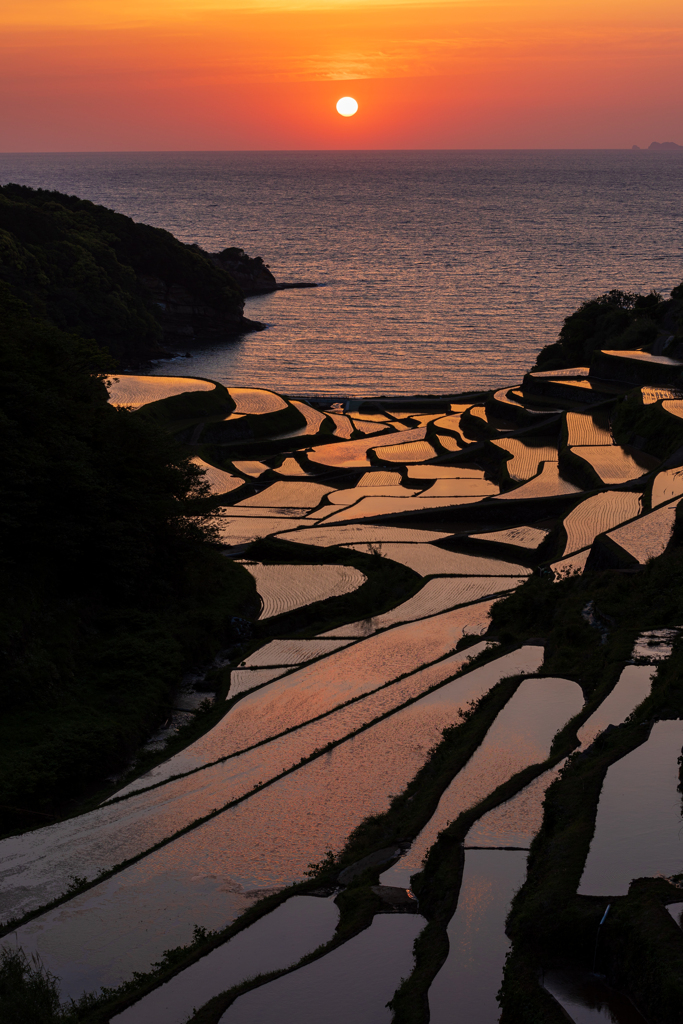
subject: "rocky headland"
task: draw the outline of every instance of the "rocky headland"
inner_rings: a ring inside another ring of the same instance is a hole
[[[58,327],[95,341],[125,367],[137,367],[179,351],[228,341],[265,325],[244,316],[244,297],[290,287],[311,287],[307,284],[279,284],[260,257],[252,258],[236,246],[211,255],[196,245],[184,245],[167,231],[136,222],[105,207],[74,196],[12,184],[0,188],[0,278],[15,296]]]

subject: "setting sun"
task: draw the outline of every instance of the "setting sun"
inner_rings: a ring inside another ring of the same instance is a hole
[[[353,116],[358,111],[358,103],[354,98],[347,96],[339,99],[336,105],[336,109],[339,114],[345,117]]]

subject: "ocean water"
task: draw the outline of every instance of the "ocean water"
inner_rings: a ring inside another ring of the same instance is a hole
[[[268,329],[154,368],[154,372],[205,376],[234,385],[262,385],[294,395],[347,397],[376,395],[435,394],[515,383],[533,362],[538,349],[555,339],[564,318],[586,299],[612,288],[666,293],[683,278],[683,158],[680,154],[618,151],[365,151],[361,152],[277,152],[78,154],[0,154],[0,180],[59,190],[89,198],[214,251],[233,244],[264,258],[280,281],[318,281],[320,288],[276,293],[247,300],[246,315],[269,324]]]

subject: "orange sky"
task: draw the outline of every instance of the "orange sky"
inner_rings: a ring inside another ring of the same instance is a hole
[[[449,3],[330,0],[5,0],[0,13],[0,147],[3,151],[450,148],[630,147],[668,139],[683,143],[683,3],[679,0],[497,0],[457,0]],[[352,94],[361,106],[355,118],[341,118],[334,109],[337,98]]]

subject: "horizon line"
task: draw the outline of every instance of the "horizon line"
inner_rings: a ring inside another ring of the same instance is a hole
[[[142,154],[193,154],[197,153],[218,154],[245,153],[441,153],[470,152],[653,152],[662,153],[661,149],[651,150],[634,144],[629,147],[507,147],[463,147],[365,148],[361,149],[309,148],[289,149],[277,148],[241,149],[156,149],[150,150],[136,149],[88,150],[32,150],[8,151],[0,150],[0,156],[77,155],[119,155]],[[676,153],[676,150],[664,150],[665,153]],[[680,151],[683,152],[683,145],[679,145]]]

